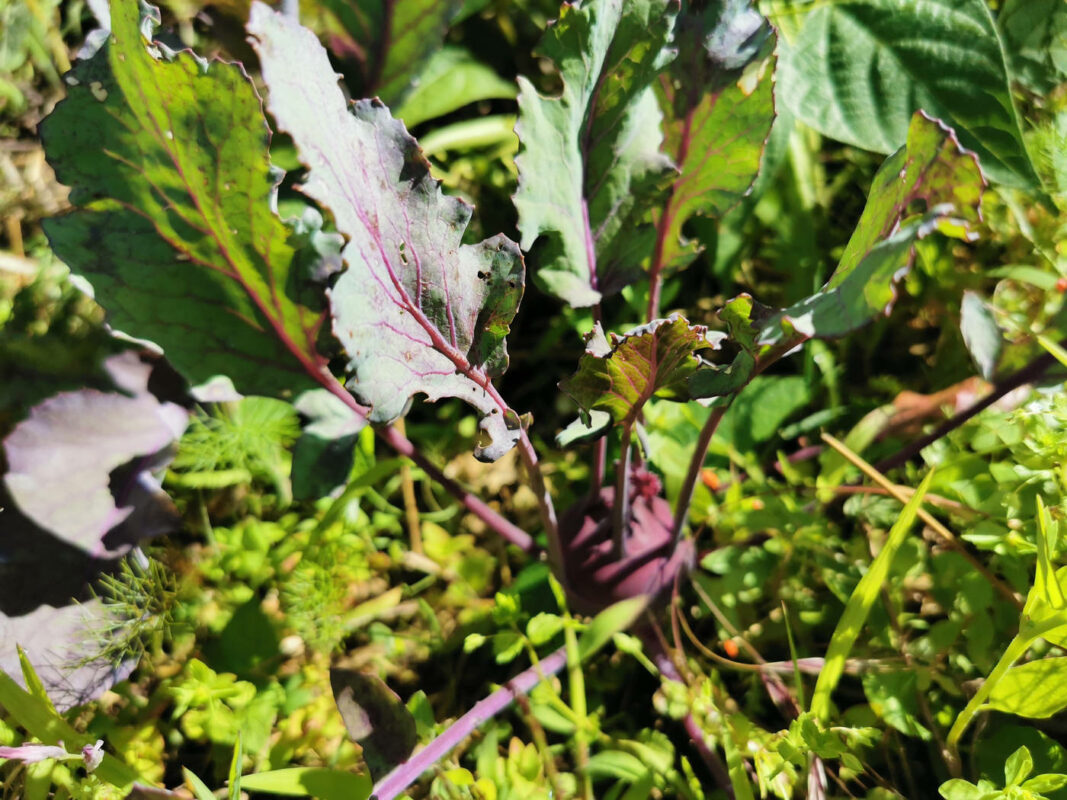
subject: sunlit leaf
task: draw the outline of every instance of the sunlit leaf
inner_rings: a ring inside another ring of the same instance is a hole
[[[372,783],[369,775],[349,773],[336,769],[309,767],[292,767],[243,776],[242,781],[243,788],[250,791],[287,796],[310,796],[324,800],[364,800],[371,795]]]
[[[111,323],[125,333],[160,344],[172,364],[194,385],[227,374],[243,394],[285,395],[313,386],[311,374],[325,367],[314,346],[324,315],[304,305],[289,274],[295,251],[287,242],[290,232],[270,208],[275,188],[268,152],[268,131],[254,87],[240,65],[203,62],[188,50],[175,54],[143,40],[138,4],[130,0],[112,2],[112,35],[107,45],[67,75],[68,96],[40,126],[46,152],[59,180],[72,186],[72,211],[43,223],[56,255],[93,284],[96,298],[108,311]],[[147,28],[159,14],[148,6]]]
[[[773,59],[753,63],[749,72],[742,71],[749,61],[756,58],[764,45],[773,46],[765,21],[746,0],[732,0],[684,10],[678,20],[676,39],[679,55],[656,83],[664,114],[664,150],[680,170],[662,210],[657,215],[657,225],[661,228],[657,256],[664,270],[678,269],[689,263],[699,252],[698,243],[682,238],[682,225],[694,215],[719,217],[747,193],[758,173],[763,148],[774,119]]]
[[[960,326],[964,342],[982,377],[988,380],[993,377],[1003,346],[1004,340],[992,310],[984,299],[977,292],[965,291],[961,303],[961,317]]]
[[[687,379],[701,364],[695,352],[710,347],[703,326],[692,326],[682,317],[677,315],[667,319],[657,320],[597,345],[591,342],[581,359],[577,373],[561,383],[561,388],[573,397],[586,412],[598,409],[609,412],[615,422],[630,425],[637,417],[645,403],[654,396],[672,399],[689,399]]]
[[[542,238],[534,279],[549,292],[573,306],[589,306],[640,276],[640,264],[651,252],[655,233],[643,204],[656,195],[669,171],[669,160],[661,153],[660,112],[650,83],[674,55],[668,45],[675,9],[669,0],[594,0],[579,5],[563,4],[560,19],[548,28],[540,52],[556,64],[563,82],[561,97],[543,97],[528,80],[520,77],[518,132],[521,148],[516,160],[520,182],[515,197],[524,251]]]
[[[434,53],[424,67],[414,87],[403,103],[393,109],[394,116],[402,121],[410,129],[424,121],[445,115],[474,102],[491,99],[514,98],[518,92],[515,84],[502,78],[488,66],[479,62],[467,51],[461,48],[449,46]]]
[[[1036,177],[1026,153],[1010,89],[1010,79],[999,36],[985,0],[848,0],[811,5],[797,38],[782,49],[779,97],[804,123],[837,140],[882,153],[891,153],[905,142],[913,113],[921,109],[953,126],[964,146],[978,153],[985,172],[996,181],[1024,187],[1036,186]]]
[[[984,183],[973,155],[961,150],[950,130],[918,113],[911,122],[906,146],[887,159],[876,174],[864,211],[833,275],[822,290],[770,317],[763,323],[759,344],[777,344],[783,341],[842,336],[864,325],[891,308],[896,296],[896,284],[909,269],[915,241],[933,232],[964,239],[973,238]]]
[[[1067,656],[1041,659],[1011,667],[995,685],[988,701],[989,708],[1029,718],[1047,718],[1067,707]]]
[[[387,424],[404,413],[413,395],[423,393],[431,400],[459,396],[484,414],[481,428],[489,441],[475,453],[487,461],[499,457],[518,441],[518,419],[511,415],[490,381],[506,369],[508,358],[504,341],[523,292],[524,268],[517,246],[501,234],[473,246],[460,243],[472,210],[466,203],[443,195],[415,141],[379,101],[359,101],[349,108],[327,57],[314,34],[260,3],[254,4],[249,27],[270,92],[269,107],[280,128],[290,134],[310,173],[301,191],[332,211],[338,230],[349,239],[342,253],[347,267],[330,292],[334,333],[344,346],[355,381],[349,387],[372,408],[370,420]]]

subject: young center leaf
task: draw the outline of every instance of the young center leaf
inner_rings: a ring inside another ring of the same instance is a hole
[[[371,408],[370,420],[387,424],[403,414],[415,393],[423,393],[432,401],[444,397],[460,397],[484,414],[481,427],[486,439],[475,455],[493,461],[519,441],[519,420],[500,398],[490,379],[507,369],[505,338],[523,292],[524,266],[517,246],[501,234],[471,246],[460,243],[472,211],[466,203],[443,195],[414,139],[378,100],[361,100],[349,107],[323,48],[312,33],[260,3],[254,3],[248,28],[270,91],[268,105],[279,127],[290,134],[309,173],[302,192],[331,211],[338,229],[348,240],[342,254],[347,267],[330,292],[334,333],[345,348],[355,380],[349,386]]]
[[[43,223],[54,252],[76,272],[88,278],[115,328],[161,345],[171,363],[195,385],[224,374],[244,394],[289,395],[314,386],[312,377],[326,368],[314,345],[324,314],[300,303],[291,271],[294,252],[288,243],[290,232],[270,208],[275,186],[268,154],[268,129],[253,84],[239,65],[204,61],[187,51],[175,54],[141,36],[158,20],[158,12],[147,5],[144,27],[136,0],[113,0],[111,37],[104,47],[66,76],[68,96],[40,126],[47,155],[60,181],[71,186],[72,211]]]
[[[561,383],[561,388],[573,397],[586,414],[597,409],[608,412],[616,423],[632,425],[646,402],[654,396],[681,400],[688,399],[687,379],[701,366],[696,352],[712,347],[702,326],[692,326],[679,314],[666,319],[660,319],[631,330],[621,336],[612,335],[612,342],[608,342],[598,328],[591,335],[577,372]]]
[[[769,42],[769,29],[761,16],[744,0],[732,0],[700,9],[686,9],[677,21],[678,57],[658,79],[657,88],[664,113],[664,149],[680,170],[662,212],[657,215],[658,233],[653,261],[664,271],[685,267],[700,252],[697,243],[682,240],[682,225],[692,216],[720,216],[748,192],[758,173],[764,145],[774,119],[773,59],[755,61]],[[752,70],[743,69],[751,62]]]
[[[543,238],[535,278],[544,289],[573,306],[589,306],[636,279],[654,243],[655,231],[645,210],[671,171],[669,159],[660,153],[662,116],[650,84],[675,54],[668,46],[677,5],[672,0],[595,0],[577,5],[563,4],[559,20],[550,26],[541,45],[541,54],[552,60],[560,71],[564,89],[559,97],[542,97],[528,81],[520,77],[518,134],[521,148],[516,160],[520,182],[514,200],[518,212],[522,248],[528,251],[539,238]]]
[[[796,39],[783,48],[779,71],[780,97],[800,120],[834,139],[882,153],[892,153],[905,139],[913,113],[920,109],[947,122],[956,130],[964,146],[978,153],[984,170],[994,180],[1022,187],[1033,187],[1038,183],[1024,146],[1020,125],[1011,94],[1011,77],[1005,61],[1004,48],[986,0],[848,0],[811,5]]]
[[[918,111],[912,119],[906,145],[884,162],[875,177],[863,213],[837,267],[827,284],[817,293],[773,315],[763,323],[758,342],[762,345],[840,336],[861,327],[891,308],[896,296],[896,283],[905,275],[911,262],[914,242],[934,231],[966,241],[974,237],[972,229],[979,221],[979,208],[984,182],[974,155],[961,149],[952,131]]]

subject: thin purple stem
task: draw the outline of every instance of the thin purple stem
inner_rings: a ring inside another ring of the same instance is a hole
[[[377,800],[393,800],[430,768],[457,746],[486,721],[490,720],[510,705],[516,697],[527,693],[543,680],[559,672],[567,663],[565,648],[561,647],[538,663],[528,668],[476,704],[465,714],[406,762],[396,767],[376,784],[371,797]]]
[[[449,477],[417,450],[413,443],[393,427],[374,427],[375,434],[401,456],[407,457],[491,529],[507,541],[528,553],[536,552],[537,546],[530,536]],[[331,374],[324,370],[315,375],[321,384],[361,417],[367,419],[369,410],[356,401],[355,397]]]
[[[625,537],[629,520],[629,480],[631,453],[632,422],[623,427],[621,442],[620,458],[617,463],[615,493],[612,509],[612,535],[614,551],[616,558],[621,559],[625,556]]]
[[[711,440],[719,424],[732,402],[733,395],[726,402],[712,410],[701,431],[690,461],[688,472],[680,490],[676,508],[673,531],[673,535],[676,540],[680,535],[688,515],[696,483],[700,475]]]

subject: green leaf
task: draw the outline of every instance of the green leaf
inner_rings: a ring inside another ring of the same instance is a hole
[[[526,633],[531,642],[536,646],[544,645],[553,639],[563,629],[564,621],[559,615],[542,612],[531,618],[527,624]]]
[[[97,301],[108,310],[111,324],[128,334],[160,344],[172,364],[194,385],[225,374],[245,394],[288,395],[313,385],[311,377],[326,365],[314,345],[324,315],[297,298],[289,270],[295,253],[287,241],[291,233],[270,208],[276,185],[267,151],[268,131],[254,86],[239,64],[205,63],[187,50],[173,55],[160,46],[145,47],[137,4],[131,0],[112,2],[112,33],[109,43],[67,75],[68,96],[42,124],[41,136],[58,180],[71,186],[72,211],[43,223],[56,255],[93,284]],[[146,5],[146,26],[158,20],[158,12]]]
[[[946,800],[982,800],[989,792],[969,782],[962,779],[952,779],[942,784],[939,788],[939,794]]]
[[[812,715],[819,719],[827,719],[830,708],[830,696],[841,676],[847,658],[879,594],[887,576],[894,557],[904,542],[915,520],[934,473],[930,471],[905,506],[896,522],[892,527],[882,548],[854,589],[838,622],[827,649],[824,665],[819,674],[813,694],[810,709]]]
[[[961,315],[960,328],[966,346],[982,377],[988,380],[993,377],[1003,346],[1003,337],[992,311],[988,304],[976,291],[965,291],[961,303]]]
[[[1054,88],[1067,74],[1067,6],[1060,0],[1005,0],[996,20],[1013,77],[1036,94],[1045,94]]]
[[[21,645],[16,644],[17,651],[23,678],[27,688],[31,695],[46,706],[53,714],[57,713],[55,708],[36,670]]]
[[[71,752],[93,743],[96,737],[79,733],[57,714],[54,708],[21,687],[4,671],[0,669],[0,707],[8,718],[27,731],[28,734],[46,744],[55,745],[62,741]],[[114,756],[105,753],[101,763],[94,772],[97,777],[127,793],[137,781],[144,781],[136,772]]]
[[[577,372],[559,385],[588,413],[595,409],[607,411],[615,422],[629,426],[636,420],[646,402],[654,396],[679,400],[689,399],[688,378],[701,364],[696,352],[711,347],[702,326],[690,326],[684,317],[676,315],[629,330],[621,336],[613,335],[609,344],[598,327],[589,338],[586,351],[580,360]]]
[[[243,788],[249,791],[290,796],[312,796],[321,800],[364,800],[369,797],[372,789],[372,782],[369,775],[351,773],[333,769],[309,767],[297,767],[280,769],[243,777]]]
[[[915,671],[901,672],[881,672],[873,671],[863,674],[862,679],[864,691],[873,711],[889,725],[908,736],[914,736],[926,741],[930,740],[931,732],[919,722],[918,687],[918,675]]]
[[[1020,785],[1029,775],[1033,769],[1033,759],[1027,747],[1021,746],[1004,763],[1005,787]]]
[[[243,755],[242,738],[239,731],[235,743],[229,770],[228,791],[228,796],[229,800],[240,800],[241,796],[241,791],[242,775],[241,777]]]
[[[606,411],[595,409],[583,415],[569,424],[556,435],[556,443],[559,448],[564,449],[575,443],[591,441],[601,437],[610,429],[612,422],[612,416]],[[588,416],[588,423],[581,417]]]
[[[517,246],[501,234],[473,246],[460,243],[472,211],[463,201],[443,195],[416,143],[378,100],[359,101],[349,108],[325,52],[312,33],[261,3],[254,3],[248,27],[270,92],[268,105],[279,127],[290,134],[309,173],[302,192],[332,211],[337,228],[348,239],[343,254],[347,267],[330,291],[334,333],[345,348],[355,381],[348,386],[371,408],[370,421],[385,424],[401,416],[415,393],[423,393],[432,401],[445,397],[461,397],[484,414],[481,429],[489,441],[475,452],[483,460],[495,460],[519,440],[519,420],[503,402],[490,381],[505,370],[509,359],[504,341],[523,292],[524,268]]]
[[[958,132],[961,143],[978,154],[985,172],[995,181],[1025,188],[1037,186],[1037,178],[1027,156],[1010,89],[1010,78],[999,37],[985,0],[848,0],[817,4],[805,17],[797,39],[781,49],[778,96],[801,121],[832,138],[876,152],[891,153],[905,141],[912,115],[920,109],[945,121]]]
[[[1047,718],[1067,707],[1067,656],[1041,659],[1011,667],[997,683],[990,694],[988,706],[993,709],[1029,718]]]
[[[618,750],[606,750],[595,754],[588,760],[587,771],[593,778],[613,778],[625,781],[629,783],[636,783],[644,780],[650,771],[648,766],[633,754]]]
[[[405,97],[423,66],[441,47],[449,25],[464,5],[462,0],[323,0],[323,5],[337,17],[350,39],[342,47],[356,52],[361,80],[360,97],[378,97],[388,105],[395,105]]]
[[[648,605],[648,597],[640,596],[617,602],[597,614],[578,640],[579,657],[583,663],[608,643],[616,633],[627,630],[644,612]]]
[[[193,791],[196,800],[218,800],[208,786],[194,773],[188,769],[183,767],[183,773],[186,785]]]
[[[983,181],[973,155],[961,150],[951,131],[918,112],[912,120],[905,147],[887,159],[876,174],[864,211],[833,275],[819,292],[769,317],[761,326],[760,344],[777,344],[788,341],[841,336],[863,326],[892,307],[896,292],[895,284],[905,275],[912,256],[912,246],[917,240],[935,231],[957,238],[973,238],[972,227],[978,224]],[[920,217],[911,210],[914,205],[921,204],[925,211]]]
[[[540,52],[556,64],[563,82],[562,95],[555,98],[541,96],[529,81],[520,77],[518,134],[521,146],[516,161],[520,181],[514,200],[519,216],[522,249],[527,250],[541,237],[536,280],[545,290],[573,306],[590,306],[640,276],[640,264],[651,252],[656,233],[644,210],[670,172],[669,160],[661,153],[660,111],[650,83],[674,55],[668,46],[675,14],[674,4],[666,0],[594,0],[579,5],[563,4],[560,19],[547,30]]]
[[[683,238],[682,227],[693,216],[720,217],[747,194],[759,171],[762,153],[775,115],[773,90],[774,58],[753,63],[747,72],[728,68],[756,55],[763,40],[759,35],[765,22],[748,3],[712,3],[708,8],[683,10],[677,25],[678,57],[656,85],[664,115],[664,150],[680,170],[657,222],[660,232],[657,256],[663,270],[676,270],[688,265],[701,249],[697,243]],[[724,53],[713,46],[739,28],[747,51]],[[755,39],[756,52],[750,52]]]
[[[1029,779],[1022,783],[1022,788],[1027,791],[1040,794],[1048,793],[1057,791],[1067,786],[1067,775],[1063,774],[1048,774]]]
[[[513,82],[505,80],[489,67],[476,60],[466,49],[449,46],[442,48],[433,54],[425,65],[414,86],[403,103],[393,109],[394,116],[411,129],[425,121],[443,116],[474,102],[491,99],[510,99],[516,97],[517,89]]]
[[[727,326],[730,338],[740,348],[733,361],[729,366],[706,365],[689,377],[689,393],[695,398],[704,398],[727,395],[740,389],[748,383],[755,367],[757,354],[755,316],[761,313],[762,307],[755,303],[748,294],[740,294],[729,301],[719,310],[718,315]]]

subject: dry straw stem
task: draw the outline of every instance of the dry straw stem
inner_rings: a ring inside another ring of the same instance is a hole
[[[1021,611],[1023,606],[1023,598],[972,555],[951,531],[921,506],[918,511],[919,518],[942,539],[943,543],[960,554],[999,592]],[[847,460],[901,503],[906,505],[914,490],[893,483],[874,467],[836,438],[824,432],[821,438]]]

